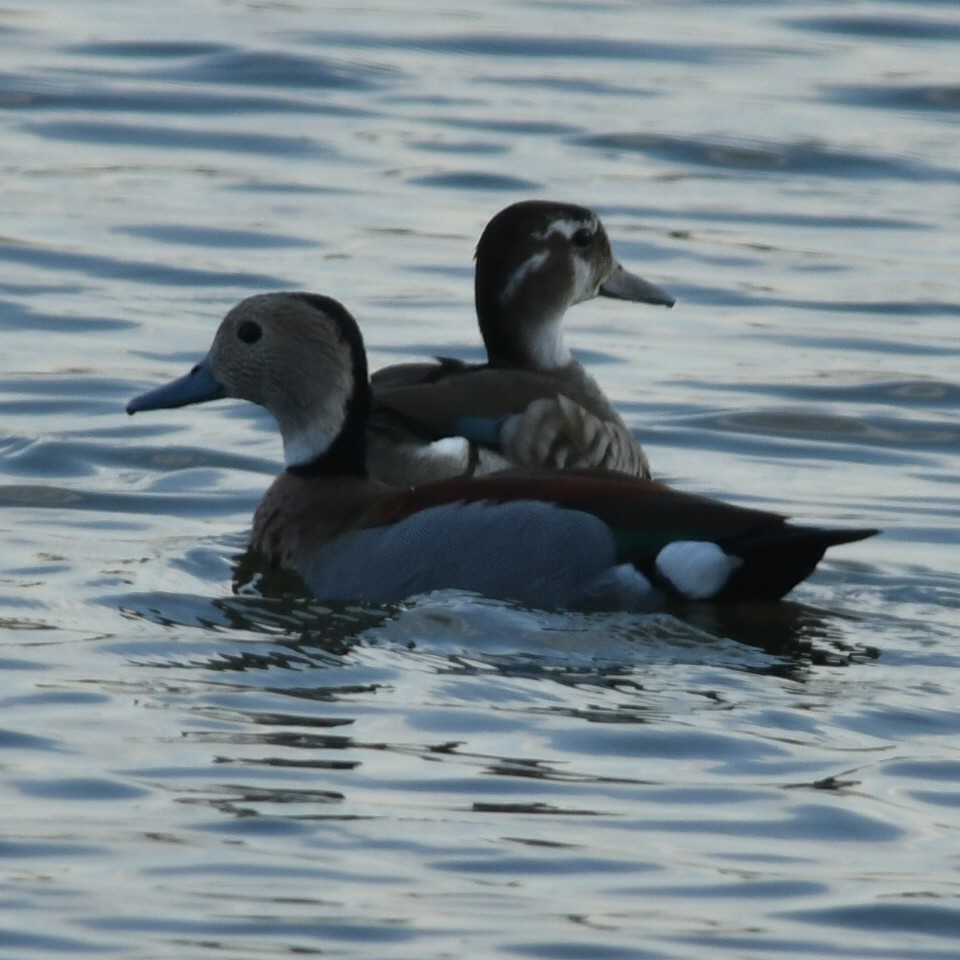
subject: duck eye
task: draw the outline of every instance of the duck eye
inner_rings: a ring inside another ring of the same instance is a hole
[[[593,240],[595,235],[593,231],[587,227],[583,227],[574,232],[571,239],[576,246],[585,247],[589,245]]]
[[[237,335],[240,340],[248,344],[252,344],[258,341],[262,335],[262,328],[258,323],[249,320],[241,323],[237,329]]]

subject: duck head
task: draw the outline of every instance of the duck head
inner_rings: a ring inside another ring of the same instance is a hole
[[[227,397],[251,401],[265,407],[277,420],[283,441],[286,467],[293,470],[363,475],[365,471],[365,425],[371,401],[364,347],[356,322],[337,300],[317,294],[295,292],[262,294],[247,298],[230,310],[221,323],[208,354],[185,376],[129,401],[127,413],[189,405]]]
[[[531,200],[518,202],[499,212],[485,227],[476,250],[475,297],[478,319],[491,366],[541,370],[555,369],[572,362],[562,336],[562,319],[569,306],[599,296],[670,306],[676,301],[665,290],[626,270],[614,257],[608,236],[598,216],[587,208],[565,203]]]

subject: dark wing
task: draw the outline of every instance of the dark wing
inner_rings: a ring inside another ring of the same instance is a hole
[[[455,358],[437,357],[432,361],[414,362],[390,365],[374,372],[370,378],[372,388],[377,391],[434,383],[451,375],[462,373],[469,370],[481,369],[485,365],[469,363]]]
[[[738,562],[721,590],[711,599],[777,599],[812,572],[828,547],[867,538],[878,531],[870,529],[839,529],[793,526],[780,514],[735,505],[673,489],[661,483],[606,472],[574,471],[559,473],[539,471],[521,472],[511,471],[473,479],[455,479],[417,487],[388,500],[368,520],[369,524],[389,523],[430,506],[452,502],[537,500],[592,514],[602,520],[613,534],[620,560],[632,563],[652,580],[659,581],[656,560],[664,546],[679,541],[712,542]]]
[[[471,418],[476,423],[498,424],[504,417],[523,412],[534,400],[555,396],[562,392],[555,379],[545,374],[477,367],[445,360],[446,366],[420,364],[402,365],[422,368],[420,380],[414,379],[415,372],[392,374],[386,369],[382,378],[377,375],[372,379],[373,393],[372,426],[396,427],[404,423],[409,430],[428,440],[464,435],[464,418]]]

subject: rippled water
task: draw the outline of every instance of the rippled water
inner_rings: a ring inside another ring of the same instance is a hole
[[[0,11],[3,188],[0,192],[0,473],[2,680],[0,688],[0,942],[4,956],[240,957],[244,956],[634,958],[840,957],[951,960],[960,952],[960,675],[958,282],[958,16],[954,3],[616,2],[338,5],[179,0],[153,5],[90,0],[13,1]],[[657,472],[688,489],[790,512],[804,521],[883,526],[885,535],[837,551],[782,605],[682,610],[650,617],[553,615],[447,594],[389,609],[325,608],[272,583],[260,592],[231,589],[250,513],[277,466],[280,445],[267,416],[237,404],[125,418],[125,399],[181,372],[203,353],[222,313],[243,295],[274,288],[308,288],[340,297],[362,321],[374,365],[437,352],[475,358],[470,257],[481,226],[498,208],[529,195],[578,201],[601,211],[621,260],[679,296],[673,312],[599,300],[571,312],[569,339],[635,427]]]

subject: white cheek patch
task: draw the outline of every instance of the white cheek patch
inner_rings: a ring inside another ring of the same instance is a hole
[[[571,305],[591,299],[597,295],[599,288],[599,282],[595,266],[579,256],[573,256],[572,261],[574,270],[572,295]]]
[[[506,304],[513,300],[527,277],[541,268],[549,256],[546,251],[541,251],[532,255],[520,264],[510,276],[501,293],[499,298],[502,304]]]
[[[730,575],[743,562],[739,558],[727,555],[718,545],[707,541],[676,541],[663,548],[658,555],[656,561],[657,572],[674,586],[681,595],[691,600],[704,600],[715,596],[725,585]]]

